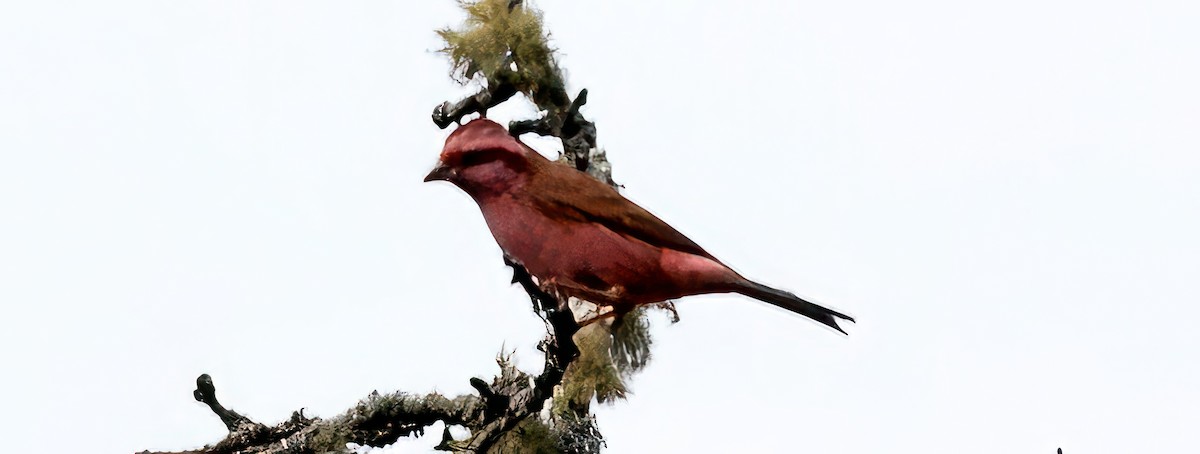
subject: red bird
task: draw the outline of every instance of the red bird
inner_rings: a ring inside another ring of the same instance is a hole
[[[787,309],[845,333],[837,324],[837,318],[853,322],[853,318],[802,299],[793,294],[750,281],[728,267],[678,231],[609,186],[576,169],[550,161],[509,134],[501,125],[486,119],[478,119],[460,127],[448,137],[437,165],[423,181],[448,180],[474,198],[502,251],[538,279],[539,286],[553,294],[576,297],[602,306],[611,306],[614,313],[621,314],[641,304],[654,303],[690,295],[735,292]]]

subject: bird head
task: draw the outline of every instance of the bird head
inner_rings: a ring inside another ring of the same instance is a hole
[[[425,178],[425,182],[440,180],[449,181],[474,196],[492,192],[504,192],[519,181],[523,173],[528,171],[533,159],[541,156],[510,135],[504,127],[488,119],[478,118],[456,129],[447,139],[437,164]]]

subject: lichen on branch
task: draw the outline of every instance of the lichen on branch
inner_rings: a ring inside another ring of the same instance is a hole
[[[549,36],[543,29],[542,13],[536,9],[511,0],[459,0],[459,4],[468,17],[460,28],[444,28],[436,31],[447,44],[441,51],[449,57],[452,65],[451,77],[462,84],[481,79],[491,87],[507,83],[527,96],[541,109],[561,109],[569,105],[561,72],[555,58],[555,50],[549,46]]]

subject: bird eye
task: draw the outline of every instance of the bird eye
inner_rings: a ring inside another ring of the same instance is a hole
[[[481,150],[479,151],[472,151],[464,154],[461,159],[462,167],[468,167],[483,163],[490,160],[494,157],[494,153],[489,150]]]

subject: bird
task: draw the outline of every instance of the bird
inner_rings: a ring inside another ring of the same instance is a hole
[[[804,316],[846,335],[838,320],[854,322],[854,318],[801,298],[794,294],[747,279],[658,217],[621,195],[616,189],[573,167],[553,162],[511,135],[503,126],[486,118],[478,118],[458,127],[448,136],[436,164],[423,181],[446,181],[458,187],[476,202],[494,238],[507,258],[525,268],[534,278],[541,289],[559,297],[574,297],[610,309],[612,314],[621,315],[638,306],[702,294],[738,293]]]

